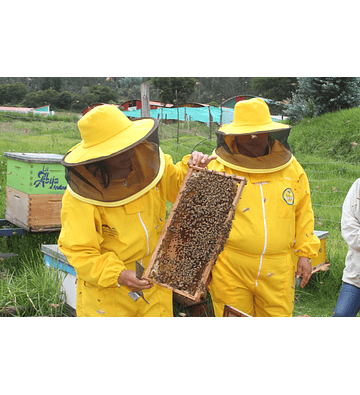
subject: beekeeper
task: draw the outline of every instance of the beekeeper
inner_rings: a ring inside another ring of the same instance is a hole
[[[311,203],[309,183],[305,172],[290,151],[287,140],[291,127],[283,124],[272,121],[268,107],[265,101],[259,98],[237,102],[234,111],[234,119],[232,123],[221,126],[216,132],[217,138],[216,160],[211,162],[207,168],[245,177],[247,182],[237,207],[232,229],[223,252],[219,256],[212,272],[212,278],[209,288],[216,316],[222,316],[225,303],[252,316],[291,316],[294,308],[295,272],[297,265],[297,276],[302,276],[301,288],[305,286],[310,278],[312,269],[311,260],[317,256],[320,242],[314,232],[314,217]],[[291,258],[292,247],[299,260],[294,263]]]
[[[66,167],[67,189],[63,197],[61,216],[62,227],[58,243],[61,250],[75,269],[77,274],[77,296],[76,311],[78,316],[173,316],[172,291],[137,278],[135,271],[135,261],[139,262],[146,268],[165,224],[166,201],[174,202],[186,172],[185,163],[173,164],[170,156],[164,154],[159,146],[158,129],[159,120],[149,118],[130,121],[115,105],[100,105],[91,109],[77,122],[83,140],[67,153],[61,162]],[[210,157],[197,153],[190,158],[202,166],[206,166]],[[144,299],[140,298],[136,301],[129,295],[130,291],[143,291]]]
[[[345,261],[345,267],[343,271],[342,284],[334,312],[333,317],[356,317],[360,309],[360,245],[359,241],[360,231],[360,207],[359,203],[360,189],[360,179],[357,179],[352,185],[349,190],[344,201],[342,209],[341,228],[342,236],[348,246],[348,250]]]

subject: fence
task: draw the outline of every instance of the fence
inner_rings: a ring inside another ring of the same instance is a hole
[[[342,206],[345,198],[353,182],[359,177],[360,171],[360,165],[338,162],[316,160],[312,161],[303,160],[300,153],[297,157],[297,159],[303,167],[309,179],[312,203],[315,221],[315,230],[330,232],[327,238],[327,259],[338,265],[342,265],[344,261],[347,250],[347,246],[341,235],[341,224]],[[164,152],[170,154],[173,158],[174,162],[181,160],[183,156],[195,150],[201,151],[210,155],[216,146],[215,130],[210,131],[195,124],[190,128],[178,130],[175,124],[169,125],[161,124],[160,129],[161,146]],[[179,133],[179,138],[175,137]]]
[[[308,177],[310,183],[312,203],[315,215],[315,222],[318,227],[330,227],[340,228],[342,206],[347,193],[353,183],[359,176],[359,170],[360,166],[338,162],[304,162],[300,161]]]
[[[311,189],[311,195],[315,218],[315,229],[329,231],[329,239],[343,244],[340,232],[341,223],[341,208],[346,195],[351,185],[358,177],[360,166],[348,163],[325,161],[306,162],[297,154],[298,161],[302,164],[308,176]],[[73,146],[80,141],[80,135],[75,122],[61,122],[48,119],[41,119],[37,122],[25,120],[16,121],[15,116],[8,122],[0,122],[0,174],[1,194],[4,199],[6,180],[6,161],[2,155],[4,151],[27,152],[40,152],[64,154]],[[206,125],[205,123],[186,121],[182,122],[175,120],[170,122],[160,121],[159,132],[161,146],[164,152],[171,155],[175,164],[194,149],[209,154],[216,148],[215,124]]]

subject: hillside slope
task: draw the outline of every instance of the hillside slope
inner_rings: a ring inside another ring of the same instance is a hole
[[[360,163],[360,108],[351,108],[353,109],[342,110],[332,113],[328,113],[312,119],[306,119],[293,127],[289,137],[290,146],[295,156],[300,155],[314,155],[322,159],[327,159],[353,163]]]

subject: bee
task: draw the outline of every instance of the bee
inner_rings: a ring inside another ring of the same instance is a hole
[[[211,260],[215,265],[217,256],[223,249],[231,228],[233,218],[235,214],[235,207],[233,203],[237,191],[239,180],[224,173],[220,174],[214,171],[195,171],[187,182],[178,202],[177,207],[173,213],[172,221],[163,240],[157,259],[158,264],[151,272],[157,280],[174,288],[194,294],[201,285],[202,276],[205,268]],[[169,248],[176,255],[174,259],[168,259]]]

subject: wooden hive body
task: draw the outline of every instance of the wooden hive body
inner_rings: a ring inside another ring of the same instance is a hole
[[[56,194],[28,194],[7,186],[6,189],[6,206],[5,219],[10,222],[28,231],[34,232],[51,231],[60,229],[61,224],[60,213],[61,215],[62,195]]]
[[[186,175],[177,197],[145,274],[144,278],[159,285],[170,289],[176,293],[192,300],[199,301],[206,290],[207,283],[213,266],[216,261],[218,254],[222,251],[230,230],[236,207],[246,182],[245,178],[196,167],[190,167]]]

